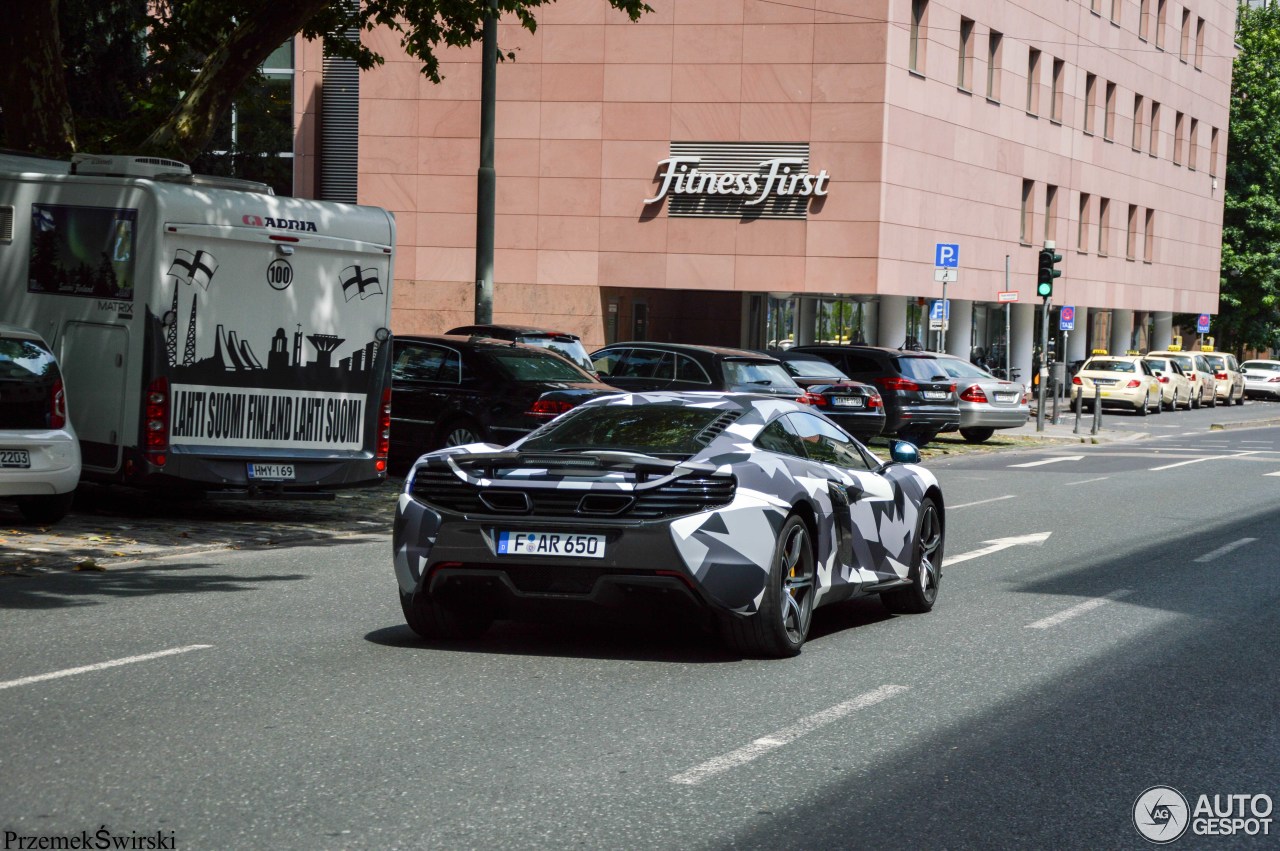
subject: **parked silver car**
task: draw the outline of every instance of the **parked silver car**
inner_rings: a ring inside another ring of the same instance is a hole
[[[997,378],[987,371],[961,358],[949,355],[937,354],[936,358],[950,377],[955,378],[960,414],[959,432],[967,442],[980,443],[990,438],[997,429],[1015,428],[1025,424],[1030,416],[1024,385]]]

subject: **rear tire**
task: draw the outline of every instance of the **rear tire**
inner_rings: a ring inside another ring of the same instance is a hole
[[[1147,394],[1142,401],[1140,405],[1137,409],[1137,413],[1141,416],[1145,417],[1149,414],[1150,400],[1149,394]]]
[[[793,657],[800,653],[811,624],[816,581],[816,565],[809,528],[802,518],[793,514],[786,520],[779,534],[772,559],[766,589],[758,611],[754,615],[744,617],[728,612],[722,619],[722,633],[725,641],[733,649],[745,655],[778,658]]]
[[[933,500],[927,497],[921,503],[914,549],[914,562],[910,575],[912,585],[880,593],[884,607],[893,614],[921,614],[931,611],[935,603],[941,582],[944,545],[944,532],[941,516]]]
[[[18,502],[18,508],[25,520],[30,523],[43,525],[55,523],[63,518],[70,510],[74,501],[75,491],[69,493],[44,496],[33,496],[21,498]]]
[[[1207,403],[1208,407],[1215,408],[1217,407],[1216,389],[1211,395]]]
[[[1202,392],[1194,398],[1191,402],[1190,407],[1192,409],[1199,409],[1203,403],[1203,392]]]
[[[960,433],[964,440],[970,443],[981,443],[993,436],[995,428],[961,428]]]
[[[484,634],[492,624],[493,618],[470,613],[463,615],[420,595],[405,593],[401,590],[399,597],[406,622],[413,631],[421,637],[434,640],[474,639]]]

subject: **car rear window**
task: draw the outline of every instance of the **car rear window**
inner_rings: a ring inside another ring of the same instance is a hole
[[[1185,372],[1189,372],[1194,371],[1195,367],[1192,358],[1184,356],[1180,357],[1175,357],[1171,359],[1178,364]]]
[[[0,428],[24,429],[48,427],[51,399],[55,383],[61,379],[55,357],[42,343],[32,340],[0,336]]]
[[[767,361],[739,360],[725,360],[722,367],[728,389],[748,391],[764,389],[768,391],[784,390],[802,392],[779,362]]]
[[[927,357],[897,357],[899,369],[904,376],[915,379],[928,381],[945,379],[949,377],[947,372],[936,359]]]
[[[951,377],[961,377],[983,379],[991,379],[995,378],[990,373],[966,361],[948,358],[938,361]]]
[[[1133,373],[1138,371],[1134,362],[1118,360],[1108,360],[1094,359],[1085,364],[1084,369],[1094,371],[1128,373]]]
[[[495,363],[501,371],[513,380],[522,383],[531,383],[551,381],[579,382],[594,381],[593,377],[579,369],[562,358],[527,349],[512,348],[486,351],[485,355]]]
[[[517,341],[527,344],[545,348],[556,353],[589,371],[594,371],[594,367],[584,347],[578,339],[565,335],[521,335]]]
[[[1169,363],[1167,360],[1155,358],[1145,358],[1145,362],[1154,369],[1165,371],[1170,371]]]
[[[795,376],[818,378],[829,378],[843,380],[848,378],[840,369],[826,361],[818,358],[806,359],[790,359],[782,361],[783,367],[790,375]]]
[[[703,436],[719,432],[711,427],[725,415],[727,411],[708,408],[692,408],[684,405],[651,404],[647,405],[612,405],[579,407],[540,429],[517,446],[521,450],[594,450],[633,451],[647,453],[691,455],[702,450],[709,441]]]
[[[1280,371],[1280,364],[1264,362],[1265,361],[1247,361],[1240,365],[1242,369],[1250,369],[1264,371]]]
[[[1213,367],[1215,371],[1220,370],[1225,370],[1226,366],[1224,357],[1219,355],[1205,355],[1205,360]]]

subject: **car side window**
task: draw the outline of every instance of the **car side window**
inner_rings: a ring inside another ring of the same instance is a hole
[[[673,372],[673,364],[669,353],[648,349],[630,349],[623,360],[618,364],[610,374],[613,377],[624,378],[671,379]]]
[[[429,346],[410,344],[405,346],[397,353],[393,368],[393,379],[408,381],[430,381],[437,380],[441,365],[445,358],[444,350]]]
[[[602,376],[612,375],[614,371],[629,350],[625,349],[611,349],[598,352],[591,356],[593,368]]]
[[[462,365],[460,355],[456,350],[447,350],[444,355],[440,368],[439,376],[437,380],[448,383],[460,383],[462,372]]]
[[[1196,369],[1203,372],[1213,372],[1208,365],[1207,360],[1202,356],[1196,356],[1194,360]]]
[[[711,381],[702,366],[693,359],[684,355],[677,355],[675,366],[675,380],[685,382],[710,385]]]
[[[860,373],[863,374],[879,374],[882,370],[873,359],[865,356],[849,354],[844,355],[844,371],[848,374],[852,375]]]
[[[768,451],[800,458],[808,458],[804,446],[797,435],[788,424],[784,416],[767,425],[756,438],[755,444],[758,448]]]
[[[874,466],[855,440],[827,421],[815,415],[796,412],[784,417],[799,436],[810,459],[852,469],[871,470]]]
[[[1150,376],[1154,375],[1153,371],[1150,365],[1145,361],[1140,361],[1141,366],[1144,374]]]

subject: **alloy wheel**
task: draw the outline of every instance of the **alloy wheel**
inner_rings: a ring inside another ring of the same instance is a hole
[[[801,642],[807,634],[812,611],[812,596],[814,589],[814,565],[806,527],[800,522],[791,528],[780,554],[781,605],[779,609],[783,627],[792,642]]]

